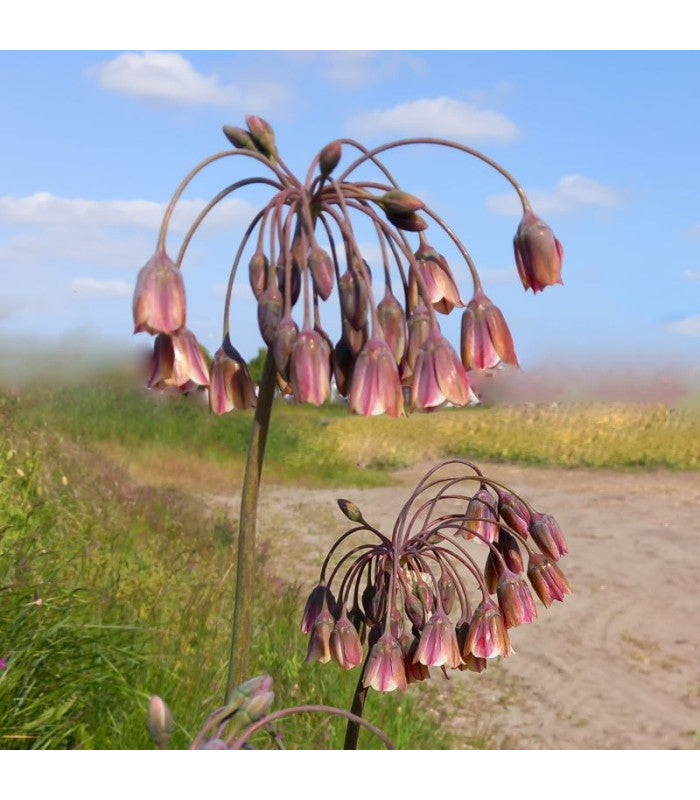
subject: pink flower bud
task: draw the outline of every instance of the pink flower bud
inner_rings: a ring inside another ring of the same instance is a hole
[[[384,633],[372,648],[370,652],[363,677],[363,686],[372,688],[379,692],[389,692],[398,689],[405,690],[407,685],[406,675],[401,647],[396,639],[389,633]]]
[[[528,537],[530,521],[530,513],[527,507],[522,500],[512,493],[502,489],[497,489],[498,496],[499,500],[498,505],[498,512],[508,526],[524,537]]]
[[[155,339],[153,359],[153,370],[148,384],[149,388],[161,390],[170,386],[182,388],[191,383],[205,386],[209,385],[209,370],[203,353],[193,333],[184,328],[179,331],[170,335],[160,333]]]
[[[482,486],[469,501],[466,512],[463,526],[459,529],[458,534],[464,538],[470,539],[476,536],[481,540],[487,542],[493,542],[497,539],[499,530],[498,521],[498,516],[494,499],[488,490]]]
[[[524,577],[519,576],[509,570],[505,570],[500,578],[497,591],[498,600],[507,628],[515,627],[523,623],[531,623],[537,616],[534,600],[531,594]]]
[[[386,211],[386,216],[389,222],[399,229],[411,232],[419,232],[425,230],[428,226],[427,222],[416,213],[395,214]]]
[[[310,403],[319,407],[330,398],[330,365],[327,346],[320,334],[316,331],[307,329],[301,332],[294,343],[291,355],[290,380],[296,401],[300,403]]]
[[[342,155],[342,146],[340,140],[336,140],[326,145],[320,152],[319,157],[319,167],[321,174],[325,177],[329,176],[333,171],[339,162]]]
[[[489,600],[483,600],[476,609],[470,623],[469,630],[463,653],[465,657],[470,653],[480,658],[490,659],[499,655],[506,657],[513,652],[502,613],[496,604]]]
[[[363,522],[363,517],[361,511],[357,505],[351,501],[344,499],[338,499],[337,503],[344,515],[350,520],[357,523]]]
[[[528,210],[523,216],[514,238],[514,247],[516,263],[519,275],[525,290],[531,288],[534,293],[541,291],[547,286],[558,283],[562,285],[561,274],[563,255],[563,248],[548,225]]]
[[[532,586],[539,598],[547,608],[556,600],[560,602],[564,600],[565,595],[573,593],[570,586],[558,566],[549,558],[533,552],[530,556],[527,572],[527,576]]]
[[[282,294],[276,286],[271,286],[261,293],[258,299],[258,324],[263,339],[269,348],[273,345],[276,333],[283,314],[283,299]]]
[[[367,285],[361,274],[356,271],[346,270],[340,278],[338,287],[340,303],[343,316],[349,322],[351,326],[357,330],[361,329],[367,321],[368,301]]]
[[[269,268],[269,262],[263,251],[257,251],[250,260],[249,265],[249,277],[251,288],[257,300],[266,288],[267,282],[267,276]]]
[[[289,369],[292,350],[299,334],[298,326],[289,313],[282,318],[277,328],[272,346],[272,351],[276,367],[279,374],[283,377],[285,381],[290,381],[290,374]]]
[[[140,271],[137,278],[133,299],[134,333],[145,331],[152,334],[162,333],[166,334],[173,333],[184,327],[186,319],[185,291],[181,271],[167,255],[164,250],[158,250]]]
[[[257,149],[253,140],[248,132],[238,127],[235,126],[223,125],[223,131],[226,137],[233,146],[239,149],[247,149],[255,152]]]
[[[274,162],[277,158],[277,152],[274,134],[272,127],[263,119],[257,116],[251,115],[247,115],[246,122],[252,139],[260,152]]]
[[[372,336],[357,358],[353,371],[349,399],[349,410],[354,413],[365,415],[376,415],[384,413],[397,417],[403,415],[403,395],[397,367],[392,353],[385,341],[378,336]]]
[[[426,307],[421,300],[409,316],[407,325],[408,337],[408,345],[402,366],[401,373],[402,382],[406,385],[410,385],[418,356],[430,334],[430,317]]]
[[[437,611],[428,621],[423,629],[415,655],[414,660],[429,666],[448,666],[455,669],[462,661],[456,637],[455,629],[445,611]]]
[[[384,297],[377,307],[377,313],[385,339],[392,353],[397,364],[400,364],[406,350],[408,335],[406,321],[403,308],[387,286]]]
[[[209,403],[211,411],[217,414],[225,414],[235,409],[244,410],[254,407],[256,402],[255,390],[246,363],[237,350],[231,345],[229,335],[226,334],[222,347],[216,351],[211,367],[209,393]]]
[[[456,588],[453,580],[446,575],[444,573],[438,581],[438,588],[442,607],[446,614],[450,613],[453,607],[456,596]]]
[[[308,265],[312,278],[314,287],[317,293],[324,301],[328,299],[332,291],[334,283],[334,269],[332,260],[328,253],[318,247],[314,247],[311,251],[308,260]]]
[[[514,349],[512,337],[502,313],[486,296],[482,291],[477,291],[467,306],[462,318],[461,337],[461,356],[465,369],[491,369],[502,363],[518,366],[518,361]]]
[[[399,189],[395,189],[385,193],[378,201],[387,214],[398,215],[405,215],[423,209],[425,206],[424,202],[415,196]]]
[[[529,530],[533,540],[543,552],[555,561],[568,552],[567,545],[560,527],[554,517],[548,514],[534,512],[530,521]]]
[[[502,527],[499,532],[498,545],[498,549],[502,554],[508,569],[516,573],[523,572],[524,567],[522,557],[518,543],[515,537]]]
[[[363,654],[362,645],[356,629],[349,619],[344,608],[343,609],[340,618],[336,623],[330,638],[331,653],[334,659],[342,669],[347,670],[357,666],[362,662]]]
[[[457,405],[466,405],[474,399],[464,368],[449,342],[435,329],[429,334],[428,338],[419,353],[415,363],[411,394],[411,409],[419,408],[428,411],[435,410],[447,402]]]

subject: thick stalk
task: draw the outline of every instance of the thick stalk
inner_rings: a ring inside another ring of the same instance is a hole
[[[247,457],[241,499],[240,521],[239,526],[236,588],[231,640],[231,645],[225,703],[229,703],[236,687],[248,677],[253,582],[255,566],[255,542],[258,500],[263,461],[275,387],[275,371],[272,353],[268,350],[260,383]]]
[[[363,685],[363,679],[367,662],[367,658],[363,665],[354,694],[350,712],[357,717],[362,718],[365,702],[370,688]],[[349,720],[346,729],[346,733],[343,750],[356,750],[358,742],[360,726],[355,720]]]

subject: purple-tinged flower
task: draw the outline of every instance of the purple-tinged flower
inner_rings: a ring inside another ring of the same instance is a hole
[[[408,633],[404,633],[399,640],[404,660],[404,666],[407,685],[412,683],[430,678],[429,668],[424,664],[415,660],[415,655],[418,647],[419,639]]]
[[[313,282],[314,288],[323,301],[327,300],[332,291],[334,283],[334,269],[332,260],[328,253],[319,247],[313,247],[308,258],[308,265]]]
[[[349,399],[349,408],[351,412],[363,415],[376,415],[384,413],[397,417],[403,415],[403,394],[396,363],[387,343],[378,336],[372,336],[358,357],[353,370]]]
[[[384,336],[397,364],[400,364],[406,351],[408,336],[407,327],[403,308],[387,286],[384,297],[377,307],[377,312]]]
[[[528,537],[530,521],[530,513],[525,503],[515,495],[509,491],[498,488],[497,490],[498,498],[498,512],[508,526],[524,537]]]
[[[298,326],[291,316],[287,313],[281,320],[277,328],[272,348],[273,357],[277,371],[283,378],[286,382],[290,382],[290,361],[293,347],[299,334]]]
[[[537,616],[535,604],[525,578],[505,569],[501,576],[498,585],[497,593],[499,605],[502,611],[505,622],[507,628],[515,627],[523,623],[531,623]]]
[[[149,388],[158,389],[164,389],[170,386],[182,389],[190,384],[197,384],[203,386],[209,386],[209,370],[203,353],[193,333],[184,328],[173,334],[158,334],[154,344],[153,363],[153,370],[148,384]]]
[[[185,291],[181,271],[167,255],[163,249],[159,249],[139,272],[136,283],[133,300],[134,333],[145,331],[152,334],[162,333],[167,334],[173,333],[184,327],[186,319]]]
[[[340,140],[335,140],[323,147],[319,154],[319,170],[324,177],[329,176],[333,171],[339,162],[342,155],[342,145]]]
[[[0,658],[0,671],[3,670],[5,670],[7,667],[7,662],[5,658]]]
[[[444,611],[436,611],[424,626],[415,655],[414,660],[429,666],[441,666],[446,665],[455,669],[462,661],[458,645],[454,626]]]
[[[462,657],[462,663],[457,667],[461,671],[472,671],[478,673],[482,672],[487,666],[487,659],[475,656],[472,652],[465,653],[465,647],[469,632],[469,622],[463,619],[456,625],[456,635],[458,644]]]
[[[560,527],[554,517],[548,514],[534,512],[531,517],[529,528],[530,533],[534,541],[543,552],[555,561],[568,552],[567,545]]]
[[[430,334],[430,317],[425,304],[421,300],[410,314],[407,324],[408,344],[401,367],[401,374],[402,382],[406,385],[411,385],[415,364],[420,353]]]
[[[330,637],[330,645],[333,658],[343,670],[347,670],[357,666],[362,662],[363,654],[362,645],[357,630],[348,617],[344,607]]]
[[[217,414],[224,414],[234,410],[245,410],[255,406],[256,400],[255,389],[246,364],[244,360],[236,349],[231,344],[227,333],[222,346],[215,353],[210,372],[209,403],[211,411]]]
[[[448,576],[443,574],[438,581],[438,589],[443,610],[448,614],[451,612],[456,598],[456,588],[453,580]]]
[[[523,572],[524,567],[522,557],[518,543],[515,537],[505,529],[500,528],[497,546],[502,555],[508,569],[517,574]]]
[[[313,625],[311,632],[306,659],[306,663],[310,663],[317,660],[323,664],[327,663],[331,660],[330,641],[330,637],[335,625],[335,620],[330,612],[325,597],[322,608]]]
[[[426,242],[422,241],[415,255],[426,295],[424,301],[430,303],[436,311],[445,314],[449,314],[455,306],[460,307],[464,306],[457,287],[455,279],[445,258]],[[411,272],[409,284],[409,289],[411,296],[411,306],[415,306],[419,292],[418,285],[415,275]]]
[[[467,508],[463,525],[456,533],[466,539],[470,539],[476,536],[481,540],[487,542],[493,542],[497,539],[499,530],[498,517],[494,500],[489,491],[483,485],[469,501]]]
[[[481,370],[492,369],[502,362],[518,367],[518,361],[514,349],[513,340],[503,314],[481,290],[477,290],[463,313],[461,331],[461,357],[465,369],[477,369]]]
[[[417,408],[429,411],[434,410],[448,402],[457,405],[466,405],[474,399],[465,370],[456,354],[446,338],[435,329],[429,335],[418,355],[413,372],[413,381],[411,389],[411,409]]]
[[[481,658],[489,659],[500,655],[506,657],[513,652],[503,616],[498,606],[489,599],[485,599],[479,604],[472,617],[463,653],[464,658],[470,653]]]
[[[521,282],[526,290],[531,288],[534,293],[541,291],[547,286],[558,283],[562,285],[561,274],[563,255],[563,248],[549,227],[531,211],[527,211],[521,221],[514,238],[514,247],[516,263]]]
[[[277,330],[283,315],[283,297],[281,291],[274,285],[269,287],[259,295],[257,312],[259,328],[263,339],[268,347],[272,347],[274,342]]]
[[[484,570],[484,578],[489,594],[493,594],[496,592],[501,570],[502,572],[502,564],[491,548],[490,547]],[[494,546],[498,547],[497,542]]]
[[[379,692],[389,692],[397,689],[406,690],[407,682],[402,651],[399,642],[389,633],[384,633],[373,646],[370,652],[363,677],[363,686],[372,688]]]
[[[269,267],[269,262],[265,254],[260,250],[254,254],[249,263],[249,278],[251,288],[256,299],[259,299],[266,287]]]
[[[269,123],[260,117],[253,115],[247,115],[246,120],[250,134],[259,151],[273,162],[277,161],[278,155],[275,140],[274,132]]]
[[[426,614],[424,606],[416,594],[408,590],[405,596],[404,605],[406,613],[411,623],[417,630],[422,630],[425,623]]]
[[[327,587],[324,583],[319,583],[310,593],[306,601],[301,624],[301,631],[306,634],[311,631],[324,606],[324,601],[329,597],[332,606],[335,602]]]
[[[568,582],[556,563],[549,558],[536,553],[531,553],[528,565],[527,576],[532,586],[539,598],[547,608],[556,600],[560,602],[564,600],[565,595],[573,593]]]
[[[366,265],[360,266],[356,259],[357,267],[352,270],[348,269],[340,276],[338,288],[340,303],[343,317],[357,330],[361,329],[366,324],[368,317],[368,292],[366,283],[362,273],[362,269],[368,270]],[[369,280],[369,271],[367,275]]]

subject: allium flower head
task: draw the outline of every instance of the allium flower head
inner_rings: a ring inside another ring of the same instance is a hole
[[[492,369],[501,363],[519,366],[515,352],[512,337],[502,312],[497,308],[481,290],[477,290],[463,314],[461,333],[461,357],[465,369],[477,369],[481,370]]]
[[[186,316],[185,291],[181,271],[167,255],[163,249],[159,249],[139,272],[134,292],[133,305],[134,333],[145,331],[152,334],[168,334],[176,332],[185,326]]]
[[[562,285],[561,274],[563,255],[563,247],[555,237],[548,225],[531,212],[527,210],[521,221],[514,238],[514,247],[516,263],[521,282],[526,290],[531,288],[534,293],[541,291],[547,286],[558,283]]]

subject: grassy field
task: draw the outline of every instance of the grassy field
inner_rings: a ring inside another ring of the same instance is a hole
[[[0,411],[3,432],[0,436],[0,655],[8,664],[0,673],[0,748],[86,748],[135,749],[152,747],[145,730],[145,710],[149,696],[156,692],[171,705],[178,727],[170,746],[185,748],[210,711],[222,702],[232,602],[235,530],[226,520],[212,518],[199,502],[178,492],[132,485],[120,471],[76,443],[20,427],[13,407],[5,401]],[[295,589],[269,576],[261,562],[254,618],[252,674],[268,673],[275,679],[276,708],[306,702],[348,706],[358,672],[343,673],[334,665],[304,665],[307,641],[298,628],[303,601]],[[405,695],[370,698],[367,715],[403,748],[446,747],[449,741],[436,730],[434,719],[419,711],[415,698]],[[283,725],[288,747],[338,748],[342,744],[343,724],[315,716],[299,716]],[[363,734],[360,746],[375,747],[377,741]]]

